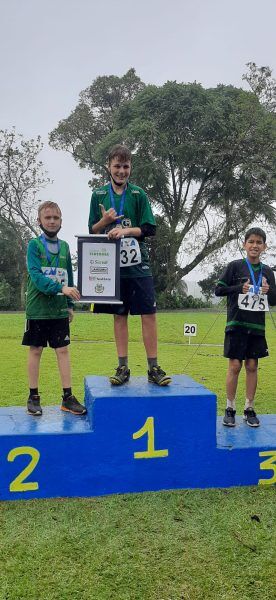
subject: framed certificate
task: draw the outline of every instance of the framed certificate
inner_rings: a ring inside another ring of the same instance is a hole
[[[108,239],[107,235],[91,235],[80,235],[76,236],[78,240],[78,286],[81,296],[80,302],[84,302],[122,304],[120,300],[120,240],[112,240]]]

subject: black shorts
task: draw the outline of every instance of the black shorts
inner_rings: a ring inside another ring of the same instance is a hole
[[[26,327],[22,342],[22,345],[38,347],[47,347],[47,344],[54,349],[66,346],[70,344],[70,339],[69,318],[62,318],[58,319],[31,319],[26,321]]]
[[[149,276],[150,277],[132,278],[127,279],[125,278],[120,280],[120,298],[123,302],[123,304],[95,304],[94,309],[94,313],[103,313],[119,315],[123,316],[128,314],[135,315],[153,314],[156,313],[156,305],[153,278]]]
[[[265,336],[254,334],[246,330],[244,331],[230,331],[225,334],[224,347],[224,356],[230,359],[237,359],[241,361],[247,359],[253,359],[257,360],[268,356],[268,349]]]

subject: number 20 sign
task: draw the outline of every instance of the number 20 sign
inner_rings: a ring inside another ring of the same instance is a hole
[[[197,334],[197,324],[191,324],[185,323],[184,326],[184,336],[196,336]]]

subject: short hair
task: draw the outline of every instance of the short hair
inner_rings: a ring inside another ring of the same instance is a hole
[[[251,235],[255,235],[258,236],[262,238],[264,243],[266,243],[266,233],[261,228],[257,227],[251,227],[245,234],[245,243]]]
[[[116,144],[118,145],[113,146],[110,151],[108,155],[108,165],[115,158],[121,159],[119,160],[123,162],[127,161],[131,161],[131,153],[129,149],[125,146],[120,144]]]
[[[39,205],[38,210],[38,218],[40,218],[42,210],[49,208],[56,209],[59,213],[61,217],[62,215],[61,210],[57,203],[56,203],[52,201],[45,201]]]

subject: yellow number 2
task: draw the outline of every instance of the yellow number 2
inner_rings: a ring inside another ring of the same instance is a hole
[[[260,468],[262,470],[269,470],[273,471],[273,476],[267,479],[259,479],[259,484],[264,484],[271,485],[275,483],[276,483],[276,451],[270,451],[264,451],[259,453],[259,456],[262,457],[266,456],[270,458],[268,458],[262,462],[261,461]]]
[[[159,450],[155,450],[154,445],[154,417],[148,417],[142,428],[133,434],[133,440],[138,439],[147,433],[148,437],[147,451],[134,452],[134,458],[139,459],[145,458],[145,459],[149,458],[153,458],[168,457],[168,449]]]
[[[40,458],[40,454],[38,450],[32,447],[25,446],[14,448],[8,453],[7,460],[12,463],[16,457],[22,455],[28,455],[31,457],[31,461],[29,463],[10,484],[10,491],[13,492],[36,491],[39,487],[38,482],[29,482],[25,483],[24,480],[32,473],[36,466]]]

